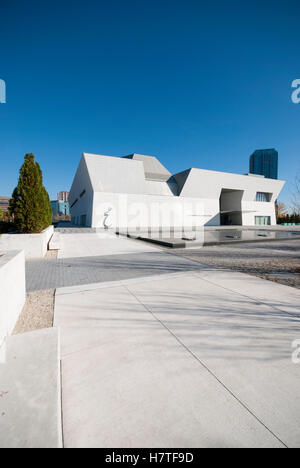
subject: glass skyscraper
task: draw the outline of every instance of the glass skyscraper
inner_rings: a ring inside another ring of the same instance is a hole
[[[263,175],[267,178],[274,179],[278,179],[278,152],[274,149],[264,149],[262,150],[256,150],[250,157],[250,173],[254,174]]]

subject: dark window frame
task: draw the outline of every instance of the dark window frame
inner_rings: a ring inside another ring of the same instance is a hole
[[[70,208],[73,208],[76,204],[78,201],[78,197],[73,203]]]

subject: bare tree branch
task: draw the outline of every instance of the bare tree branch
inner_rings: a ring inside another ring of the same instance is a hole
[[[292,206],[295,213],[300,213],[300,175],[298,175],[297,177],[296,175],[294,186],[294,191],[292,195]]]

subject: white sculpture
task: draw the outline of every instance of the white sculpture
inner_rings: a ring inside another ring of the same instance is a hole
[[[105,209],[104,216],[103,225],[105,230],[107,230],[111,227],[106,224],[107,220],[109,217],[111,213],[112,209],[110,206],[106,211]]]

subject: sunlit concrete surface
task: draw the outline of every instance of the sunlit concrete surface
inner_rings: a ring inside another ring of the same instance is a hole
[[[99,256],[125,254],[145,252],[152,252],[157,251],[157,249],[149,245],[134,241],[118,236],[112,232],[106,234],[104,230],[103,233],[94,233],[86,234],[82,233],[74,234],[64,234],[60,236],[60,248],[58,258],[66,258]]]
[[[219,271],[195,271],[89,285],[57,290],[55,312],[55,326],[61,327],[63,423],[65,447],[300,447],[300,401],[299,397],[300,365],[292,363],[292,342],[300,337],[300,291],[239,273]]]
[[[0,448],[62,448],[61,401],[61,392],[59,346],[59,334],[57,329],[44,329],[38,331],[12,336],[7,339],[6,352],[0,364]]]
[[[25,264],[24,251],[10,251],[8,252],[0,252],[0,349],[2,344],[2,341],[6,336],[11,334],[13,330],[24,305],[26,300],[25,283]]]

